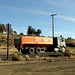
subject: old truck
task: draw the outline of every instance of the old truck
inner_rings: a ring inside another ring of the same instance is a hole
[[[23,53],[31,53],[29,54],[40,53],[41,51],[50,52],[52,51],[57,52],[65,52],[66,46],[64,37],[53,37],[55,38],[51,37],[44,37],[30,36],[23,36],[19,39],[14,39],[14,41],[15,47],[19,50],[17,51],[21,51]]]

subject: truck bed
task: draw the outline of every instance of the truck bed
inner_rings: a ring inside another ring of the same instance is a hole
[[[25,36],[21,38],[21,44],[53,44],[53,38],[51,37],[37,37],[29,36]]]

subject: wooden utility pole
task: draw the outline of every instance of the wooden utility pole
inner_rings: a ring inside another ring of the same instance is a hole
[[[8,58],[9,54],[9,22],[7,25],[7,61],[9,57]]]
[[[58,14],[53,14],[51,15],[52,17],[52,36],[54,39],[54,16]]]

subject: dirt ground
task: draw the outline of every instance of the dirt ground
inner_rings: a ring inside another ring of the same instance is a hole
[[[60,59],[63,61],[59,61],[47,62],[40,62],[30,63],[26,63],[26,61],[12,61],[8,62],[4,61],[0,61],[0,75],[75,75],[75,59],[71,60],[66,59],[68,60],[66,62],[64,58]],[[0,47],[0,51],[2,55],[6,55],[6,48],[2,47]],[[14,54],[12,53],[16,52],[18,51],[14,48],[10,47],[10,54]]]
[[[17,64],[18,61],[14,62],[7,63],[9,62],[5,63],[6,62],[2,63],[4,62],[0,62],[0,75],[75,75],[75,60],[72,60],[68,61],[62,61],[48,62],[42,62],[28,63],[24,63],[26,62],[19,63]]]
[[[64,58],[63,57],[60,61],[60,59],[57,61],[56,61],[48,62],[50,61],[46,62],[48,61],[40,62],[35,62],[31,63],[33,62],[19,61],[1,61],[1,58],[0,61],[0,75],[75,75],[75,58],[72,60],[68,60],[67,58],[66,62]],[[0,34],[0,54],[2,55],[6,55],[7,54],[7,50],[6,43],[7,43],[6,34]],[[18,52],[18,50],[13,46],[12,46],[14,43],[14,38],[16,38],[21,37],[16,35],[11,35],[10,37],[10,41],[9,54],[13,54]],[[73,53],[75,53],[75,40],[71,41],[73,40],[67,40],[67,43],[70,44],[70,43],[73,44],[69,47],[67,47],[67,50],[69,50]],[[71,47],[72,46],[74,47]]]

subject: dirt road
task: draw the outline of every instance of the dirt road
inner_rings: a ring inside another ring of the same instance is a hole
[[[0,75],[75,75],[75,60],[70,60],[72,61],[63,61],[49,62],[43,62],[39,63],[41,62],[37,63],[39,62],[33,63],[24,63],[22,64],[23,63],[19,64],[10,64],[12,63],[6,64],[4,63],[2,66],[0,62]]]

